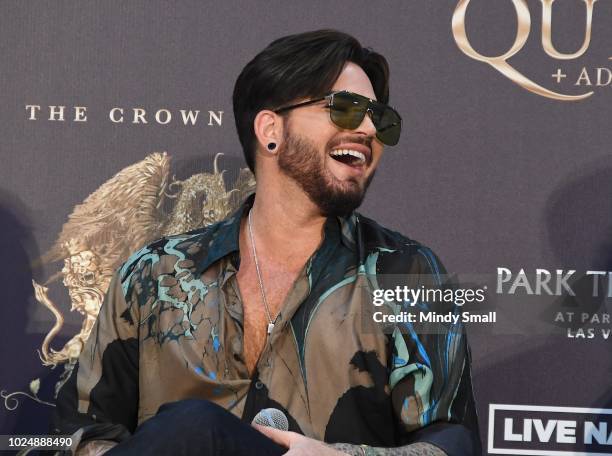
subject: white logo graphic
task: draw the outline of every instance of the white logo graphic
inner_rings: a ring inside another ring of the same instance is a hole
[[[612,409],[522,405],[490,404],[489,409],[488,436],[488,454],[495,454],[565,456],[610,456],[612,452]]]

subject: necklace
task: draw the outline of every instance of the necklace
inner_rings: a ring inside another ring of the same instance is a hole
[[[267,334],[270,335],[274,327],[276,320],[278,316],[273,320],[272,319],[267,300],[262,277],[257,256],[253,233],[252,230],[252,210],[249,210],[248,217],[248,226],[249,236],[252,248],[252,253],[254,260],[262,301],[263,301],[268,321]]]

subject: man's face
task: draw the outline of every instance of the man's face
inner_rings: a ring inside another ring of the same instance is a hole
[[[360,205],[382,154],[383,146],[375,137],[376,131],[370,118],[367,114],[360,126],[353,130],[343,130],[331,121],[326,101],[290,111],[285,125],[283,146],[279,152],[278,164],[282,172],[297,182],[312,200],[321,210],[324,215],[344,215],[349,213]],[[358,65],[348,62],[333,86],[332,91],[346,90],[375,100],[374,90],[368,77]]]

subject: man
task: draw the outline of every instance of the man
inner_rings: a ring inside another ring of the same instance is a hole
[[[361,202],[383,153],[383,146],[398,143],[401,117],[388,105],[388,68],[386,60],[344,33],[324,30],[285,37],[273,42],[244,68],[236,83],[233,97],[236,125],[247,163],[257,177],[256,193],[228,220],[193,232],[161,239],[137,252],[116,272],[97,322],[72,375],[58,395],[55,432],[74,433],[82,454],[113,448],[106,454],[284,454],[338,455],[343,454],[480,455],[467,345],[463,329],[457,326],[417,334],[413,325],[397,325],[391,333],[373,322],[372,292],[401,275],[411,287],[440,286],[442,267],[431,250],[354,212]],[[251,419],[263,408],[278,408],[288,417],[289,431],[250,426]]]

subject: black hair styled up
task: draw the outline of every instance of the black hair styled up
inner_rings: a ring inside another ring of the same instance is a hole
[[[236,126],[247,164],[253,172],[255,168],[255,154],[256,140],[254,130],[254,120],[259,111],[266,109],[276,109],[299,99],[320,97],[327,94],[339,76],[346,62],[352,62],[361,67],[371,81],[377,100],[387,104],[389,96],[388,81],[389,74],[388,63],[384,57],[368,48],[364,48],[355,38],[345,33],[333,30],[320,30],[291,35],[275,40],[249,62],[242,71],[235,84],[233,95],[233,107]]]

